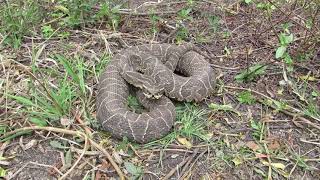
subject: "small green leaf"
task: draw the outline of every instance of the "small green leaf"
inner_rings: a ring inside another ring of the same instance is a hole
[[[251,128],[253,128],[255,130],[261,131],[260,130],[262,127],[262,125],[260,121],[251,120],[250,123]]]
[[[307,29],[311,29],[313,25],[313,21],[310,17],[309,20],[308,18],[305,24]]]
[[[285,46],[281,46],[277,48],[279,49],[276,50],[276,59],[278,59],[282,57],[286,50],[286,47]]]
[[[7,130],[8,126],[2,125],[0,125],[0,134],[4,134]]]
[[[61,142],[53,140],[54,141],[50,141],[50,145],[55,148],[60,149],[68,149],[68,147],[64,146]]]
[[[290,36],[286,36],[285,40],[286,38],[286,43],[289,44],[292,42],[293,42],[294,38],[293,34],[288,35]]]
[[[129,162],[124,162],[124,165],[127,171],[133,175],[134,175],[136,176],[141,174],[142,173],[142,169],[141,168],[134,165],[133,163]]]
[[[292,58],[291,57],[288,53],[285,53],[283,57],[284,57],[284,60],[286,63],[291,65],[293,62]]]
[[[28,120],[38,126],[45,127],[43,126],[47,126],[47,122],[45,120],[33,117],[29,118],[28,119]]]
[[[65,164],[66,168],[68,168],[72,166],[72,156],[71,149],[70,149],[66,152],[65,159]]]
[[[0,167],[0,177],[4,178],[6,176],[7,172],[4,168]]]
[[[319,95],[320,94],[315,91],[312,91],[311,95],[315,97],[318,97]]]
[[[244,0],[246,4],[248,4],[252,2],[252,0]]]
[[[38,106],[35,104],[30,100],[24,97],[20,96],[16,96],[8,94],[7,96],[10,98],[15,100],[18,101],[18,102],[24,104],[22,105],[31,106]]]
[[[243,160],[238,157],[236,157],[232,160],[235,165],[236,166],[237,166],[243,163]]]
[[[279,37],[280,38],[280,42],[281,46],[286,46],[292,42],[293,42],[294,38],[293,34],[291,32],[290,35],[286,35],[285,33],[281,33]]]

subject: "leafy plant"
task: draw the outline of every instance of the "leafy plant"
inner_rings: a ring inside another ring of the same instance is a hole
[[[119,11],[120,5],[119,5],[112,7],[111,6],[109,2],[105,2],[107,3],[102,4],[99,11],[98,12],[95,16],[96,20],[97,19],[107,18],[107,21],[110,26],[115,30],[117,29],[120,22],[121,17],[119,13]]]
[[[180,43],[180,42],[188,37],[189,31],[184,24],[184,22],[188,20],[192,20],[192,16],[190,16],[190,12],[192,11],[192,8],[187,8],[179,11],[177,17],[177,21],[176,25],[178,30],[177,29],[176,38],[177,42]]]
[[[208,140],[207,134],[204,129],[205,125],[204,121],[203,120],[203,116],[207,114],[205,110],[198,108],[192,105],[187,105],[185,106],[177,107],[177,125],[178,123],[179,127],[177,130],[178,135],[180,135],[188,138],[191,139],[194,137],[196,137],[203,140]]]
[[[129,95],[128,98],[128,107],[134,112],[141,113],[144,108],[143,107],[139,102],[137,98],[135,96]]]
[[[185,8],[187,9],[183,9],[178,12],[178,19],[181,20],[192,20],[192,16],[190,16],[190,12],[192,11],[192,8]]]
[[[48,25],[44,26],[40,29],[42,29],[42,33],[45,38],[49,38],[53,33],[54,31],[52,27],[50,26],[52,25]]]
[[[158,32],[158,30],[157,25],[160,20],[161,20],[161,17],[159,16],[154,14],[154,10],[152,10],[150,17],[151,22],[152,26],[152,33],[154,33]]]
[[[243,83],[241,82],[246,82],[254,80],[257,76],[264,74],[266,69],[267,69],[267,65],[266,65],[257,64],[253,66],[248,68],[248,69],[243,71],[239,74],[236,76],[235,77],[235,78],[237,81]]]
[[[209,25],[210,23],[211,28],[215,34],[217,32],[220,24],[220,17],[218,16],[209,16],[208,19]]]
[[[251,92],[247,91],[244,91],[238,94],[238,98],[237,98],[239,102],[240,102],[244,104],[250,104],[250,105],[256,102],[255,98],[252,96]]]
[[[30,34],[32,27],[38,24],[42,18],[43,14],[40,9],[38,1],[21,1],[18,3],[13,3],[5,2],[1,3],[0,12],[1,21],[0,22],[0,32],[6,36],[3,42],[6,46],[7,45],[11,46],[15,48],[19,48],[22,42],[24,36]]]
[[[206,125],[204,116],[208,112],[195,106],[189,103],[184,105],[180,105],[176,107],[176,114],[177,112],[175,126],[177,127],[174,131],[163,138],[162,139],[151,142],[145,145],[145,147],[152,146],[152,145],[162,143],[160,144],[168,145],[174,141],[177,140],[180,142],[183,138],[186,142],[190,143],[187,139],[191,139],[196,138],[204,141],[208,141],[210,137],[210,133],[209,135],[205,130]]]
[[[253,130],[253,134],[252,132],[253,137],[257,140],[260,140],[263,134],[262,135],[263,131],[263,126],[261,122],[259,121],[251,120],[250,122],[250,126]]]
[[[129,162],[124,162],[125,169],[131,174],[133,175],[132,179],[142,179],[143,171],[144,170],[140,167],[134,165],[133,163]]]
[[[75,0],[68,1],[64,0],[60,0],[62,1],[58,1],[60,7],[60,12],[63,12],[65,15],[62,20],[61,25],[64,25],[72,27],[81,27],[82,24],[85,24],[93,21],[91,17],[92,17],[91,12],[92,14],[92,7],[96,4],[96,0],[87,1]]]

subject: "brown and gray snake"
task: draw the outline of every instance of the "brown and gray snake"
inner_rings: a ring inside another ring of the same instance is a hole
[[[215,73],[208,62],[198,52],[200,51],[192,44],[189,43],[181,45],[161,44],[150,44],[134,46],[124,50],[114,56],[100,77],[96,103],[97,107],[97,118],[102,124],[103,128],[117,138],[121,138],[126,137],[131,140],[141,143],[146,143],[161,138],[169,133],[173,126],[176,117],[175,112],[175,106],[169,98],[181,101],[193,101],[200,102],[211,94],[215,86]],[[132,112],[128,107],[128,98],[132,86],[137,89],[136,95],[141,104],[148,110],[146,112],[138,113]],[[183,75],[175,73],[178,72]]]

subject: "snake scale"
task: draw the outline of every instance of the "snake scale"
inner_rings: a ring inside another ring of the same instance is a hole
[[[169,98],[181,101],[200,101],[207,97],[214,89],[215,79],[215,74],[209,63],[198,53],[199,51],[193,44],[190,43],[181,45],[161,44],[150,44],[134,46],[121,51],[113,57],[99,78],[99,83],[96,103],[97,109],[97,118],[102,124],[103,128],[117,138],[123,138],[124,136],[139,143],[146,143],[161,138],[170,132],[174,123],[175,117],[175,106]],[[137,98],[147,111],[140,113],[136,113],[129,110],[128,105],[128,98],[132,86],[137,89],[136,94]],[[179,75],[175,72],[177,72],[183,75]]]

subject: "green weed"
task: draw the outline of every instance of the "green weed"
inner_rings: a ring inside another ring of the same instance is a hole
[[[152,9],[150,17],[152,27],[151,31],[152,29],[152,33],[157,33],[159,31],[157,25],[161,20],[162,20],[160,16],[154,14],[154,10]]]
[[[213,32],[216,33],[219,29],[220,22],[220,18],[221,17],[217,16],[212,15],[214,16],[209,16],[208,19],[208,21]]]
[[[178,29],[176,35],[176,40],[178,43],[178,44],[180,43],[188,37],[189,33],[189,31],[184,24],[187,20],[188,21],[192,20],[192,15],[191,17],[190,13],[192,10],[192,8],[186,8],[181,10],[180,10],[177,15],[177,17],[176,28]]]
[[[252,94],[250,93],[252,92],[247,91],[243,91],[238,94],[238,98],[237,98],[239,102],[243,103],[244,104],[248,104],[250,105],[256,102],[256,101]]]
[[[111,6],[109,2],[105,2],[107,3],[102,4],[100,9],[96,15],[95,16],[96,19],[101,19],[106,18],[109,25],[110,26],[112,27],[114,31],[117,29],[120,22],[121,17],[119,13],[118,14],[120,6],[121,5],[119,5],[112,7]]]
[[[252,134],[254,139],[258,141],[262,140],[264,133],[263,134],[264,130],[263,125],[260,121],[252,120],[250,122],[250,126],[253,130],[253,133]]]
[[[54,29],[50,26],[52,25],[48,25],[44,26],[40,29],[42,29],[42,33],[45,38],[48,38],[52,36],[54,32]]]
[[[246,82],[254,80],[255,78],[261,75],[265,74],[265,70],[266,70],[268,66],[266,65],[262,65],[258,64],[253,66],[248,68],[248,69],[241,72],[236,76],[235,77],[235,78],[237,81],[243,83],[241,82]]]
[[[41,11],[38,1],[20,1],[14,2],[16,1],[10,2],[6,1],[6,3],[1,3],[0,12],[1,21],[0,22],[0,33],[5,35],[4,42],[3,40],[4,45],[8,45],[15,48],[19,48],[23,40],[23,36],[31,34],[33,27],[39,23],[43,17],[43,13]]]

